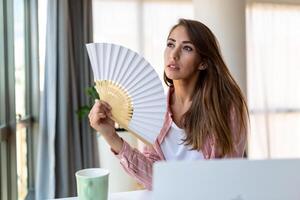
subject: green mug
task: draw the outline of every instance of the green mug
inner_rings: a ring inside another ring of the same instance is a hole
[[[107,200],[108,198],[108,182],[109,172],[107,169],[97,168],[88,168],[90,169],[85,169],[77,171],[75,175],[76,176],[78,196],[79,200]]]

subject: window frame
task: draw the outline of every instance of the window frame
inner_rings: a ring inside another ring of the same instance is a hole
[[[28,178],[28,192],[26,198],[28,200],[35,198],[35,174],[36,158],[38,136],[39,126],[39,99],[40,95],[39,80],[39,63],[38,56],[39,58],[38,31],[38,0],[30,0],[28,1],[24,1],[25,35],[25,80],[26,84],[25,88],[26,94],[26,110],[26,116],[19,121],[19,123],[27,127],[27,156]]]
[[[15,107],[15,88],[14,80],[15,82],[14,65],[14,36],[13,1],[7,0],[0,0],[0,11],[1,17],[0,40],[3,45],[1,49],[0,57],[2,61],[0,64],[0,68],[2,76],[1,79],[2,81],[0,91],[2,97],[1,114],[2,123],[1,134],[0,146],[1,150],[1,170],[0,174],[1,180],[1,199],[17,199],[17,181],[16,158],[16,130]]]

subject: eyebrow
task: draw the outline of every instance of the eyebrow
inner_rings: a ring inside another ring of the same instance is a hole
[[[188,44],[186,43],[190,44],[194,44],[190,41],[184,41],[181,43]],[[167,40],[172,40],[170,41],[176,42],[176,40],[172,38],[168,38]]]

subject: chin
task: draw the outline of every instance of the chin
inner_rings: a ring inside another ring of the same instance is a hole
[[[173,80],[177,80],[181,79],[181,78],[175,75],[166,74],[167,78]]]

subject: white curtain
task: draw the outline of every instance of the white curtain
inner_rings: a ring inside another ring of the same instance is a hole
[[[251,120],[251,128],[249,140],[249,158],[285,158],[300,157],[300,78],[299,80],[300,71],[300,5],[293,5],[257,3],[250,3],[247,8],[247,76],[248,96]]]

